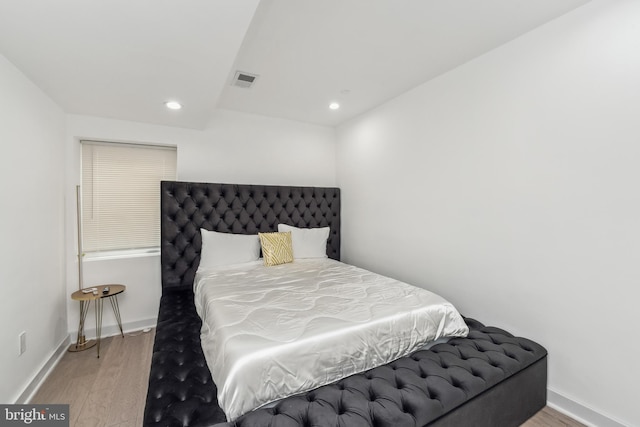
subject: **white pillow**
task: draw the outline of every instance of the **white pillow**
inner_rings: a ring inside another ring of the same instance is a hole
[[[214,232],[201,228],[202,245],[200,263],[197,271],[220,266],[256,261],[259,259],[260,251],[260,243],[258,235],[248,235]]]
[[[330,227],[316,228],[299,228],[284,224],[278,224],[278,232],[291,232],[294,259],[309,258],[327,258],[326,246],[330,231]]]

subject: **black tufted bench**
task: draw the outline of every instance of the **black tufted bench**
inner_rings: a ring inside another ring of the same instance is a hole
[[[195,311],[192,292],[188,290],[165,290],[160,307],[144,420],[144,426],[284,427],[305,426],[383,427],[446,426],[498,427],[519,425],[546,404],[546,349],[528,339],[514,337],[504,330],[486,326],[472,319],[465,319],[471,331],[467,338],[457,338],[384,365],[303,394],[282,400],[272,408],[255,410],[232,423],[226,423],[224,414],[217,404],[215,387],[205,361],[200,344],[200,320]]]
[[[200,342],[201,321],[195,310],[193,293],[189,288],[176,290],[165,290],[161,300],[155,338],[144,419],[144,426],[208,426],[227,419],[217,403],[217,390],[205,361]]]

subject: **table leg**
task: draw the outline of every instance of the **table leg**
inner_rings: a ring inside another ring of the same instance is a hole
[[[80,300],[80,316],[78,332],[77,336],[76,347],[77,347],[83,344],[84,329],[85,321],[90,305],[90,301],[86,301]]]
[[[117,299],[117,295],[112,295],[109,299],[111,303],[113,310],[115,316],[122,336],[124,339],[124,335],[122,326],[121,319],[118,302]]]
[[[84,332],[85,330],[86,318],[91,304],[91,300],[79,300],[80,306],[79,327],[78,325],[77,339],[75,343],[71,345],[68,349],[69,352],[78,352],[86,350],[96,345],[96,340],[86,340]]]
[[[101,336],[102,316],[103,307],[102,298],[98,298],[95,302],[96,325],[96,330],[97,352],[97,357],[99,358]]]

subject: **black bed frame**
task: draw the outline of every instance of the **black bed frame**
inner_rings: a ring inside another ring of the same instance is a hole
[[[546,405],[547,351],[540,345],[497,328],[487,327],[472,319],[465,319],[470,328],[469,337],[454,339],[387,364],[297,396],[284,399],[272,408],[253,411],[232,423],[226,423],[224,414],[217,404],[216,390],[200,347],[200,320],[195,311],[192,288],[200,257],[200,228],[221,232],[249,234],[276,230],[279,223],[302,227],[331,227],[326,251],[329,257],[340,260],[340,189],[333,188],[195,183],[167,181],[161,183],[161,253],[163,293],[160,306],[144,420],[144,426],[210,426],[229,427],[304,426],[308,425],[332,427],[342,425],[381,427],[427,426],[432,427],[499,427],[518,426]]]

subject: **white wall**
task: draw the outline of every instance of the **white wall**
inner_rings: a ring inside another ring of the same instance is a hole
[[[463,313],[538,341],[549,350],[551,401],[597,425],[640,425],[635,358],[640,353],[636,317],[640,288],[640,72],[640,1],[595,1],[413,90],[338,128],[338,183],[343,192],[343,253],[347,261],[435,290],[455,303]]]
[[[0,192],[2,199],[0,214],[0,232],[3,242],[0,248],[2,296],[0,300],[0,379],[0,402],[12,404],[67,337],[64,257],[64,190],[63,172],[65,167],[64,148],[64,114],[56,105],[0,54],[0,140],[2,145],[0,159]],[[27,334],[27,351],[18,357],[19,342],[18,336],[24,330]]]
[[[74,213],[67,216],[67,267],[70,272],[67,290],[69,294],[78,288],[76,249],[75,187],[80,181],[80,139],[84,138],[113,141],[143,142],[178,146],[178,179],[185,181],[294,185],[335,186],[336,172],[335,131],[331,128],[223,110],[217,110],[205,131],[198,131],[75,115],[68,115],[67,138],[68,173],[67,178],[67,210]],[[104,283],[124,283],[128,289],[119,298],[122,320],[128,330],[155,324],[161,292],[159,255],[135,258],[84,261],[84,285],[88,286]],[[72,335],[77,331],[79,306],[69,300],[68,328]],[[115,320],[108,305],[104,309],[103,334],[116,333]],[[93,318],[89,318],[86,325],[87,337],[94,335]]]
[[[178,147],[178,172],[180,180],[202,182],[216,182],[258,184],[313,186],[334,186],[336,181],[335,130],[331,128],[294,121],[241,113],[225,110],[217,110],[209,125],[199,139]]]

